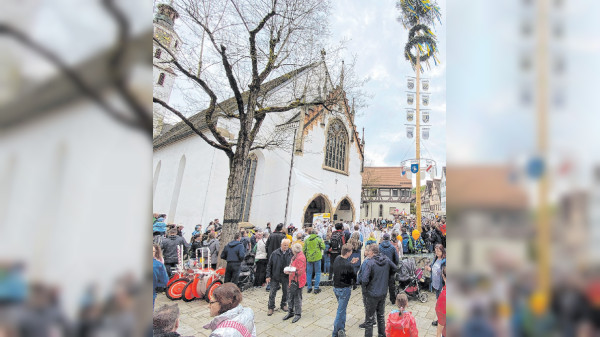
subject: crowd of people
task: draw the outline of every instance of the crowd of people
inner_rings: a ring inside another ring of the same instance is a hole
[[[184,248],[190,258],[196,258],[196,250],[207,247],[214,269],[218,258],[227,262],[225,270],[224,284],[215,290],[215,298],[219,289],[227,285],[228,302],[233,295],[232,305],[213,304],[229,310],[216,310],[215,314],[230,317],[241,315],[253,317],[252,309],[241,307],[241,291],[245,288],[239,283],[240,267],[248,256],[253,256],[254,288],[264,288],[268,292],[267,315],[271,317],[275,313],[277,294],[281,290],[279,308],[286,314],[281,318],[296,323],[302,318],[303,289],[307,288],[306,293],[316,295],[320,293],[323,285],[333,286],[333,292],[338,302],[338,307],[333,325],[332,336],[345,336],[346,310],[352,291],[360,286],[365,310],[365,321],[358,326],[365,329],[365,336],[372,336],[376,324],[378,336],[418,336],[415,319],[409,312],[407,295],[397,291],[395,276],[401,260],[408,254],[434,253],[433,261],[426,268],[431,274],[431,289],[436,295],[438,306],[438,320],[431,324],[438,326],[438,336],[445,336],[445,305],[439,305],[445,298],[445,234],[446,226],[444,220],[424,220],[421,232],[417,230],[414,218],[402,217],[393,221],[362,221],[355,223],[338,222],[334,224],[328,221],[318,222],[303,228],[278,223],[272,231],[270,222],[263,228],[252,231],[242,230],[234,235],[234,239],[226,244],[220,253],[219,236],[221,227],[217,220],[211,222],[203,232],[201,225],[196,226],[188,244],[182,227],[171,224],[164,224],[165,214],[155,214],[153,229],[155,236],[154,256],[159,265],[155,270],[155,285],[160,285],[177,262],[178,246]],[[232,336],[242,335],[255,329],[254,323],[247,319],[240,323]],[[391,303],[398,306],[398,310],[393,311],[386,320],[383,315],[388,294]],[[220,325],[223,320],[215,318],[206,328],[214,330],[224,328]],[[165,270],[161,270],[161,257]]]

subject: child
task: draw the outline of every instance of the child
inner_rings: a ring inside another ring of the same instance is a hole
[[[377,242],[374,235],[374,232],[371,232],[367,241],[367,245],[374,244],[378,243]]]
[[[408,296],[404,293],[399,293],[396,298],[396,304],[399,308],[399,310],[393,310],[388,317],[386,327],[386,336],[391,337],[398,337],[403,336],[414,337],[418,337],[418,331],[415,319],[411,312],[406,311],[408,303]]]

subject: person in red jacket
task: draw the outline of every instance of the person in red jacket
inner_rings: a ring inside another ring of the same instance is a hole
[[[292,323],[296,323],[301,318],[302,300],[302,290],[306,283],[306,277],[307,279],[306,270],[307,264],[305,255],[302,251],[303,249],[301,244],[296,243],[291,246],[293,256],[290,265],[292,269],[287,271],[284,268],[284,272],[289,275],[288,300],[289,313],[282,320],[286,320],[294,316]]]
[[[405,293],[401,293],[396,296],[396,304],[399,308],[399,310],[394,310],[389,314],[386,325],[385,330],[387,337],[418,337],[418,331],[415,318],[412,313],[406,310],[408,305],[408,298]]]
[[[444,283],[444,287],[443,287],[437,300],[436,307],[436,314],[438,319],[438,323],[436,337],[440,336],[445,337],[446,335],[446,276],[446,266],[443,266],[442,271],[442,275]]]

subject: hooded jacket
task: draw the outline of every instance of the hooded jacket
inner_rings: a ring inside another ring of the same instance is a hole
[[[366,286],[367,292],[368,295],[374,297],[381,297],[387,295],[389,278],[391,273],[395,273],[397,270],[397,266],[386,256],[380,253],[367,261],[361,276],[361,284]]]
[[[164,223],[164,218],[160,217],[161,218],[158,218],[156,222],[153,223],[153,232],[157,232],[164,233],[166,232],[166,228],[167,226],[165,222]]]
[[[246,253],[246,250],[243,244],[239,241],[231,241],[225,247],[222,252],[220,257],[228,262],[242,262],[243,259]]]
[[[305,255],[308,262],[314,262],[322,260],[322,252],[325,248],[324,242],[317,234],[313,233],[308,237],[304,243],[303,251]]]
[[[190,247],[183,237],[176,235],[171,235],[161,241],[161,248],[163,252],[164,262],[167,263],[174,263],[178,262],[177,253],[177,246],[182,244],[186,252]]]
[[[385,328],[386,336],[395,337],[418,337],[418,331],[415,318],[411,312],[405,312],[400,316],[398,310],[393,310],[388,316],[387,322]]]
[[[400,262],[399,261],[398,254],[396,249],[389,240],[385,240],[380,243],[379,248],[380,254],[382,254],[386,256],[390,259],[390,261],[396,265]]]
[[[251,308],[245,308],[241,305],[238,306],[225,312],[222,314],[217,316],[209,323],[203,326],[206,329],[212,330],[211,337],[244,337],[236,328],[230,327],[219,327],[220,324],[226,321],[232,321],[237,323],[243,325],[252,337],[256,337],[256,327],[254,321],[254,314]]]

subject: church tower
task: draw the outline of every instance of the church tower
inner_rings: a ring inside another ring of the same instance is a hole
[[[163,48],[155,41],[153,41],[153,96],[168,103],[176,76],[169,61],[172,59],[170,53],[177,57],[181,45],[181,41],[174,29],[174,22],[179,16],[178,12],[173,8],[171,0],[170,4],[162,3],[157,6],[158,11],[153,21],[154,33],[154,38],[160,42],[165,48]],[[153,138],[159,135],[163,128],[165,114],[168,110],[157,104],[153,104]]]

